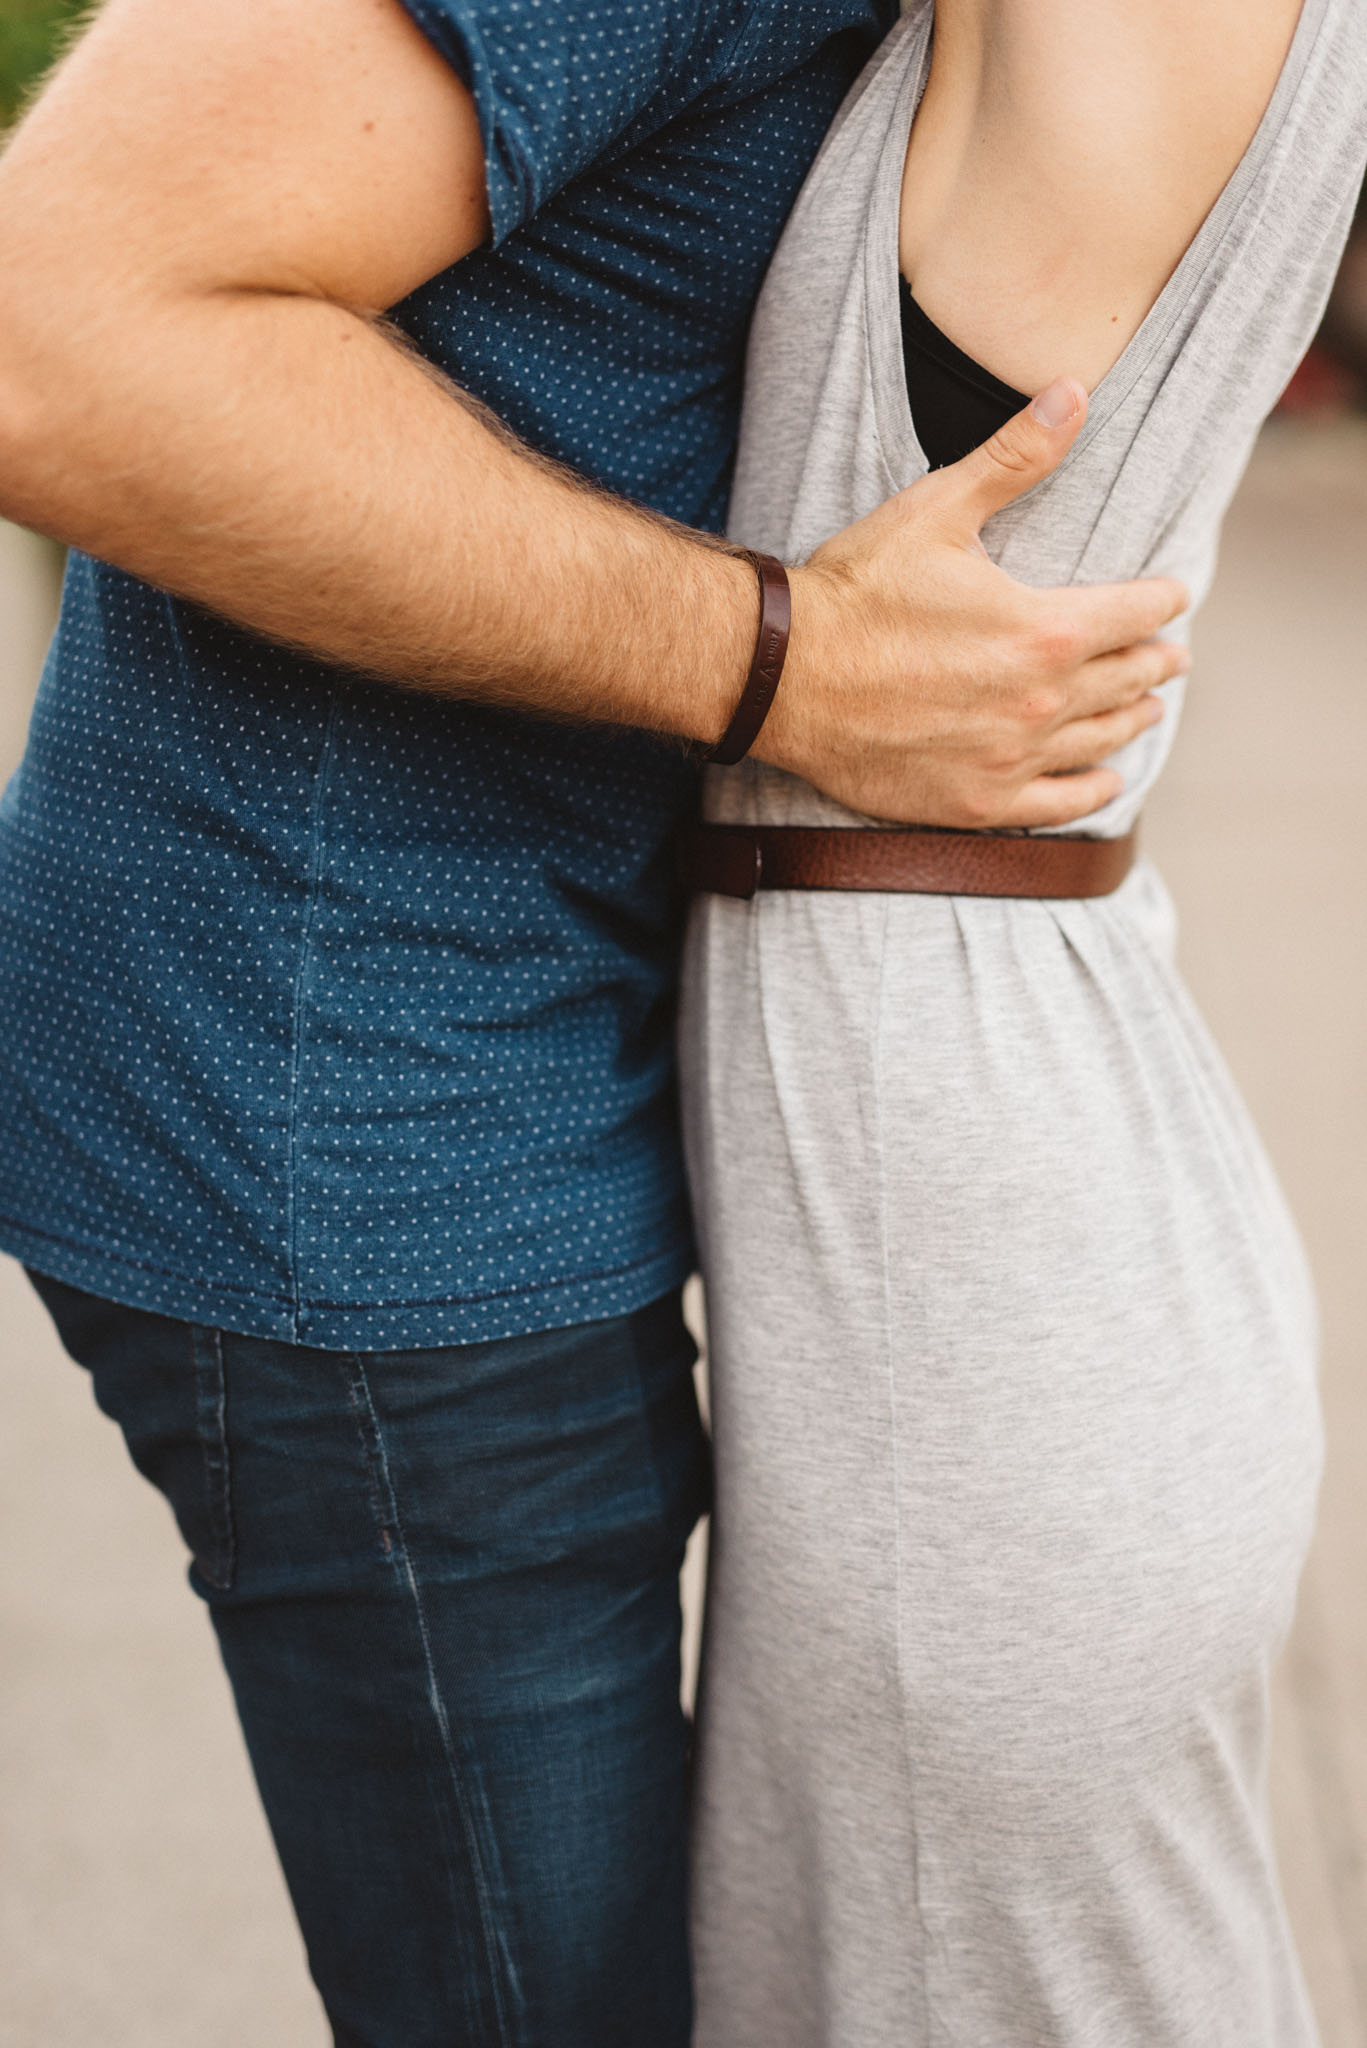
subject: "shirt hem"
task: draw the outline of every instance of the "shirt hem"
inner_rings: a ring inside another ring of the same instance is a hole
[[[287,1298],[251,1293],[225,1282],[197,1281],[0,1218],[0,1249],[46,1276],[120,1305],[242,1335],[319,1349],[369,1353],[482,1343],[590,1323],[633,1312],[684,1283],[693,1267],[690,1254],[681,1244],[610,1272],[571,1276],[503,1294],[378,1306],[301,1306],[297,1314]]]

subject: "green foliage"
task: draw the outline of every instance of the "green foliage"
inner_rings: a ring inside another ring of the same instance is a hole
[[[4,127],[19,110],[28,91],[36,83],[60,47],[64,31],[86,8],[89,0],[0,0],[0,128]]]

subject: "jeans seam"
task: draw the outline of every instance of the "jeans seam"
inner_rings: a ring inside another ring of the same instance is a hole
[[[235,1531],[231,1497],[231,1464],[227,1433],[227,1400],[222,1331],[194,1326],[192,1336],[197,1431],[202,1458],[213,1555],[198,1560],[201,1574],[218,1591],[230,1591],[235,1577]]]
[[[405,1539],[379,1421],[361,1354],[343,1352],[340,1356],[350,1402],[357,1421],[365,1460],[370,1501],[385,1558],[401,1573],[411,1600],[421,1646],[430,1707],[439,1733],[442,1751],[475,1881],[483,1943],[491,1987],[500,2048],[514,2048],[489,1883],[471,1805],[460,1770],[448,1713],[441,1695],[429,1624],[415,1567]]]

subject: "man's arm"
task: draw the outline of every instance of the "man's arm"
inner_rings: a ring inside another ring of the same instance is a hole
[[[752,573],[706,540],[582,486],[521,448],[402,346],[378,315],[480,244],[489,229],[482,143],[471,97],[394,0],[235,0],[113,0],[23,125],[0,167],[0,510],[279,640],[400,685],[713,739],[730,719],[756,629]],[[1183,606],[1171,582],[1053,593],[1026,592],[993,569],[974,542],[978,523],[1058,462],[1082,422],[1081,391],[1059,425],[1024,414],[989,450],[915,488],[835,542],[795,578],[793,656],[760,750],[847,801],[888,816],[945,824],[1043,824],[1077,819],[1116,792],[1114,774],[1087,768],[1159,714],[1145,693],[1184,664],[1178,649],[1138,645]]]

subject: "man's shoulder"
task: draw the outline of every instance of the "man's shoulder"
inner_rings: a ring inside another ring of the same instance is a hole
[[[634,0],[632,5],[606,5],[603,0],[401,0],[417,25],[462,78],[475,100],[484,140],[495,245],[538,213],[551,196],[600,163],[697,109],[775,89],[840,37],[842,66],[861,57],[896,16],[896,0]]]

